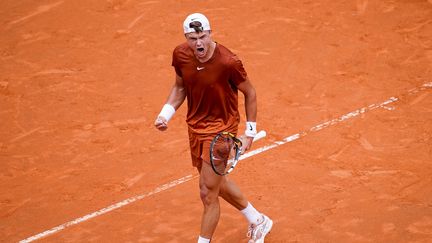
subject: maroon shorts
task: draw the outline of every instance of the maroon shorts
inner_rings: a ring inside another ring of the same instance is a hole
[[[201,168],[202,166],[203,161],[206,163],[210,164],[210,146],[212,139],[213,136],[202,136],[189,132],[189,139],[191,156],[192,160],[192,164],[194,167]]]
[[[193,166],[198,168],[199,170],[202,166],[203,161],[205,163],[210,164],[210,147],[212,140],[217,134],[217,133],[200,134],[193,132],[189,128],[188,132],[189,136],[190,149],[191,153],[192,163]],[[237,126],[233,126],[232,128],[226,130],[234,134],[237,134]]]

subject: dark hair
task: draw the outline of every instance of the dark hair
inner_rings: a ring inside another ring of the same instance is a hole
[[[197,32],[201,32],[205,29],[202,27],[202,23],[198,21],[194,21],[190,23],[189,26],[189,27],[194,29],[196,33]]]

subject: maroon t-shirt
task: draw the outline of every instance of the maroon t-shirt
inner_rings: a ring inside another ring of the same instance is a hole
[[[240,118],[238,110],[238,94],[237,85],[247,80],[247,74],[240,59],[224,46],[217,44],[212,57],[207,62],[202,63],[197,60],[191,48],[185,42],[174,49],[172,64],[177,74],[182,77],[187,96],[188,110],[186,120],[190,131],[198,135],[211,135],[223,131],[236,132]]]

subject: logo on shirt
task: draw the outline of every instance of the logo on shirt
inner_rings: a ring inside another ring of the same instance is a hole
[[[204,69],[206,67],[197,67],[198,72],[199,71]]]

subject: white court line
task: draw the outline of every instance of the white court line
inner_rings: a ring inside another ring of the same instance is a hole
[[[30,237],[19,242],[31,242],[42,238],[47,236],[58,232],[68,227],[81,223],[90,219],[104,214],[127,205],[139,200],[141,200],[152,195],[166,190],[186,182],[198,177],[198,175],[192,176],[194,175],[189,175],[160,186],[148,193],[132,197],[104,208],[92,213],[88,214],[84,216],[68,222],[55,227],[51,229]]]
[[[156,188],[152,191],[147,193],[129,198],[94,212],[60,225],[48,230],[25,239],[20,241],[20,243],[25,243],[34,241],[58,232],[66,228],[83,222],[122,207],[150,196],[169,189],[194,179],[198,177],[198,175],[188,175],[181,178],[160,186]],[[244,154],[240,157],[240,160],[256,155],[279,146],[296,140],[307,135],[312,132],[316,132],[328,127],[358,116],[364,113],[380,108],[389,110],[393,110],[394,108],[386,106],[399,100],[397,97],[391,97],[385,101],[378,104],[373,104],[345,114],[339,117],[314,126],[308,130],[298,133],[292,135],[268,145],[251,151]],[[415,94],[428,88],[432,88],[432,81],[423,85],[412,89],[407,92],[409,94]]]

